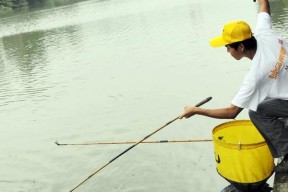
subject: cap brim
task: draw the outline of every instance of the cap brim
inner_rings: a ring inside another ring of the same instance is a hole
[[[222,35],[221,35],[219,36],[218,36],[214,38],[210,39],[210,45],[213,47],[219,47],[224,46],[228,44],[230,44],[224,40]]]

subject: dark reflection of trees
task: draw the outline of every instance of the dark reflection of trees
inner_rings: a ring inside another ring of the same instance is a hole
[[[23,33],[15,35],[3,37],[3,47],[5,56],[9,62],[16,66],[19,70],[23,72],[28,73],[36,68],[39,69],[39,68],[44,69],[46,64],[49,63],[49,50],[52,47],[58,48],[64,45],[72,47],[82,37],[78,34],[81,29],[79,26],[66,26],[68,27],[61,28],[45,31],[35,31],[27,33]]]
[[[67,5],[80,2],[84,1],[88,1],[86,0],[27,0],[30,7],[41,6],[56,7],[58,6]],[[107,0],[97,0],[100,1],[109,1]]]
[[[45,54],[45,46],[41,40],[45,36],[45,32],[34,32],[32,33],[27,33],[15,35],[13,36],[3,37],[3,44],[7,58],[11,59],[15,60],[15,65],[18,65],[18,67],[21,71],[25,72],[29,72],[33,70],[36,65],[41,65],[47,62],[44,60],[46,59]]]
[[[43,93],[47,90],[47,86],[43,77],[43,71],[45,71],[46,59],[45,46],[42,40],[45,35],[45,32],[35,32],[31,33],[26,33],[3,37],[2,39],[1,56],[1,66],[4,70],[0,72],[1,76],[0,81],[0,106],[8,105],[12,103],[19,102],[41,98],[45,98],[45,93]]]
[[[73,46],[78,43],[81,36],[78,35],[80,28],[76,26],[70,26],[68,27],[60,28],[47,31],[36,31],[28,33],[23,33],[11,36],[2,37],[0,47],[0,106],[7,105],[11,103],[20,102],[28,100],[37,101],[50,97],[47,91],[57,86],[63,86],[62,77],[63,74],[60,75],[50,70],[53,66],[48,66],[52,61],[56,61],[53,54],[56,48],[58,51],[55,57],[59,58],[61,54],[65,54],[67,52],[72,52],[69,50],[74,50]],[[63,49],[63,53],[59,52]]]

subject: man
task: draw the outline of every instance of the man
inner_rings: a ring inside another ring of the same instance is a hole
[[[233,99],[231,103],[230,107],[218,109],[207,109],[189,106],[185,107],[184,111],[179,118],[188,118],[195,114],[202,115],[214,118],[229,119],[233,119],[241,112],[243,108],[248,108],[250,118],[267,143],[274,158],[284,157],[283,161],[274,168],[275,172],[288,172],[288,129],[280,118],[288,118],[288,43],[280,36],[273,32],[272,28],[270,12],[269,0],[259,0],[260,11],[258,15],[258,22],[253,34],[248,24],[243,21],[237,21],[226,24],[221,35],[210,40],[210,46],[215,47],[225,46],[229,54],[237,60],[247,57],[251,60],[251,67],[245,78],[243,83],[239,91]]]

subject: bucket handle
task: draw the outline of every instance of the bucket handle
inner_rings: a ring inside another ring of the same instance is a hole
[[[238,145],[238,150],[240,151],[242,148],[242,142],[243,141],[239,140]]]

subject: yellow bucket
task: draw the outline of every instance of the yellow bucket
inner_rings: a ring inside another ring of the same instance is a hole
[[[274,160],[268,147],[266,143],[261,135],[250,120],[236,120],[234,121],[228,122],[221,124],[217,126],[213,129],[213,140],[216,164],[217,170],[220,175],[225,178],[231,181],[238,183],[254,183],[266,180],[272,175],[274,167]]]

